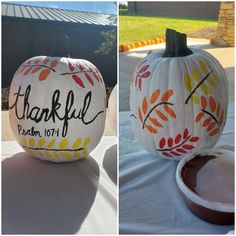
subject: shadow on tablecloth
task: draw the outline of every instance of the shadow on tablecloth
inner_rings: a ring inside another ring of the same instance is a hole
[[[84,159],[76,162],[66,163],[53,163],[39,160],[31,157],[23,151],[6,159],[2,163],[2,234],[74,234],[79,230],[80,226],[87,215],[94,201],[96,195],[100,173],[99,168],[95,160],[90,157]]]
[[[117,144],[114,145],[107,149],[104,155],[103,163],[103,167],[113,182],[117,185]]]

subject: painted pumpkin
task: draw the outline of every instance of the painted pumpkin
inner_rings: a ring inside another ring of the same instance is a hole
[[[110,95],[108,105],[108,111],[109,121],[112,129],[116,136],[117,132],[117,84],[113,89]]]
[[[77,160],[88,155],[94,149],[101,139],[104,130],[105,122],[105,98],[106,100],[105,86],[101,75],[97,68],[89,61],[78,59],[39,56],[30,59],[23,63],[16,72],[11,83],[9,99],[9,114],[11,127],[19,144],[29,153],[33,156],[41,159],[56,162],[64,162]]]
[[[165,51],[152,53],[148,55],[140,62],[136,68],[132,78],[130,99],[131,121],[136,137],[141,143],[151,154],[165,158],[179,160],[185,155],[203,148],[209,148],[215,145],[221,134],[225,124],[228,100],[228,82],[224,70],[217,60],[211,55],[203,50],[195,49],[188,49],[186,42],[186,35],[177,32],[173,30],[167,29],[166,34],[166,47]]]

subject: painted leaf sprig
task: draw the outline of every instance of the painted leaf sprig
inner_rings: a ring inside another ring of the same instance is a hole
[[[176,115],[174,111],[171,107],[174,104],[169,102],[169,100],[172,96],[173,94],[173,90],[171,89],[167,90],[164,94],[161,95],[161,93],[159,89],[158,89],[154,91],[149,99],[145,96],[140,107],[138,109],[138,119],[142,126],[142,129],[145,129],[151,133],[156,134],[158,130],[158,128],[163,128],[163,124],[164,122],[168,122],[170,117],[171,117],[175,119]]]
[[[198,142],[200,139],[200,138],[196,136],[192,136],[189,134],[189,130],[186,128],[182,134],[180,133],[175,136],[176,137],[161,138],[158,143],[159,149],[155,150],[162,153],[162,155],[163,155],[167,157],[174,157],[181,156],[184,154],[186,154],[191,150],[195,148],[194,143]]]
[[[200,71],[195,68],[192,71],[190,75],[187,71],[184,75],[184,84],[186,89],[189,93],[185,101],[185,105],[189,102],[190,98],[194,103],[199,104],[199,98],[195,93],[199,88],[203,93],[207,95],[212,94],[212,89],[216,87],[217,85],[218,79],[216,75],[216,72],[213,71],[209,64],[201,61],[199,63],[200,68],[204,75],[202,78],[200,74]]]
[[[27,61],[21,66],[17,72],[18,75],[18,73],[23,75],[24,76],[31,74],[35,74],[35,73],[39,72],[39,77],[37,78],[41,81],[47,79],[49,75],[52,71],[55,72],[56,72],[55,67],[57,66],[58,62],[58,60],[56,59],[50,59],[47,57],[39,57],[35,59],[31,59]]]
[[[148,70],[150,66],[147,64],[145,64],[146,61],[145,60],[143,61],[137,66],[138,72],[133,76],[132,83],[133,86],[138,87],[138,88],[141,92],[142,88],[142,80],[145,79],[149,78],[151,74],[152,73]]]
[[[71,72],[67,72],[60,74],[63,75],[69,75],[71,74],[73,79],[80,87],[85,88],[85,86],[84,81],[82,76],[80,76],[81,74],[84,75],[85,79],[90,85],[94,86],[94,80],[98,81],[100,83],[104,83],[101,75],[97,68],[91,65],[90,65],[83,63],[84,64],[79,63],[73,64],[69,62],[68,63],[68,67],[70,71]],[[92,72],[92,77],[91,75]]]
[[[196,124],[197,123],[202,121],[201,126],[206,129],[206,130],[209,135],[209,136],[213,136],[219,133],[220,129],[220,127],[224,124],[226,115],[223,109],[221,109],[221,105],[219,101],[218,104],[213,96],[208,97],[210,98],[209,99],[208,101],[207,98],[203,96],[201,96],[200,100],[201,110],[197,115],[195,119]]]

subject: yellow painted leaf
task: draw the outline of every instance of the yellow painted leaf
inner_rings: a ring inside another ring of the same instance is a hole
[[[81,156],[80,152],[74,152],[74,156],[78,158],[82,157]]]
[[[68,141],[65,137],[64,139],[62,139],[59,145],[60,148],[63,149],[67,147],[69,142]]]
[[[34,147],[35,143],[35,141],[32,137],[29,139],[29,143],[30,147]]]
[[[208,84],[210,84],[213,88],[217,86],[217,84],[216,77],[212,74],[206,79],[208,80],[206,80]]]
[[[71,154],[67,152],[62,152],[61,154],[62,156],[67,158],[71,158]]]
[[[22,137],[22,144],[25,145],[27,144],[26,138],[24,137]]]
[[[199,102],[200,102],[198,97],[197,96],[193,94],[191,97],[191,100],[194,102],[192,103],[199,104]]]
[[[37,150],[35,151],[38,156],[42,156],[42,153],[39,151]]]
[[[208,73],[208,69],[206,64],[202,61],[200,61],[199,64],[202,71],[206,74]]]
[[[184,83],[187,90],[187,91],[191,92],[193,87],[193,85],[190,77],[188,73],[186,72],[184,75]]]
[[[53,148],[55,144],[55,139],[54,139],[50,141],[48,145],[48,148]]]
[[[51,152],[49,151],[45,151],[45,155],[48,157],[52,157]]]
[[[193,69],[192,72],[193,77],[195,80],[195,81],[199,83],[201,80],[201,78],[199,72],[195,69]]]
[[[206,94],[211,94],[212,92],[211,88],[210,88],[205,84],[203,82],[203,85],[202,83],[200,87],[202,91]]]
[[[54,151],[56,152],[52,152],[53,156],[56,158],[58,158],[59,157],[58,152]]]
[[[86,145],[90,144],[90,140],[91,142],[90,138],[86,138],[83,144],[83,146],[87,146]]]
[[[82,142],[82,138],[78,138],[74,143],[73,145],[73,149],[78,149]]]
[[[40,147],[43,147],[45,143],[45,140],[42,138],[41,138],[38,143],[39,148]]]
[[[82,151],[82,155],[85,156],[87,156],[88,152],[87,154],[87,149],[85,147]]]

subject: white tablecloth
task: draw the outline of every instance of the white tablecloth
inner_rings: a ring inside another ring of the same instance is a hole
[[[120,221],[119,226],[121,234],[199,234],[209,234],[226,233],[234,228],[234,226],[222,226],[210,224],[193,215],[184,203],[180,195],[175,179],[175,173],[178,162],[157,158],[150,155],[137,141],[134,136],[130,122],[130,112],[120,112],[120,119],[119,152],[120,157],[119,161],[120,177],[119,186],[120,184],[119,207]],[[229,106],[227,122],[222,136],[216,146],[231,145],[227,147],[233,149],[234,141],[234,104]]]
[[[11,234],[109,234],[116,234],[117,230],[117,186],[116,181],[117,173],[116,137],[111,136],[109,137],[103,137],[99,144],[89,157],[79,161],[70,163],[59,163],[59,164],[43,161],[30,157],[15,141],[7,142],[2,142],[2,233]]]

